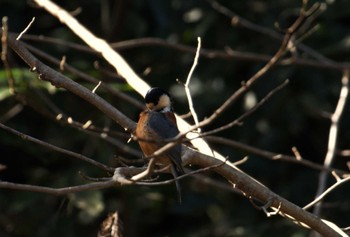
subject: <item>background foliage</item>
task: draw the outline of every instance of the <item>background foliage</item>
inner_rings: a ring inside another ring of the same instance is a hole
[[[174,185],[155,187],[123,187],[106,190],[86,192],[62,197],[1,189],[0,200],[0,236],[95,236],[103,219],[111,212],[118,210],[124,224],[125,236],[307,236],[307,231],[282,218],[268,218],[261,212],[254,209],[247,199],[219,187],[201,182],[194,178],[188,178],[181,182],[184,190],[184,203],[177,204]],[[253,90],[238,102],[217,121],[206,129],[214,128],[231,121],[245,111],[244,104],[251,98],[261,98],[274,87],[286,79],[290,79],[290,84],[245,121],[243,125],[221,133],[219,135],[277,153],[292,154],[291,147],[296,146],[304,158],[322,164],[327,148],[328,134],[330,122],[326,115],[333,112],[339,95],[341,72],[336,70],[289,65],[276,67],[254,86]],[[60,6],[70,11],[82,9],[76,18],[97,35],[111,42],[150,37],[157,37],[171,42],[196,47],[198,36],[202,37],[202,48],[222,50],[227,46],[240,51],[272,55],[281,43],[264,35],[242,28],[231,27],[230,19],[214,10],[207,1],[192,0],[184,1],[177,0],[165,1],[144,0],[132,1],[76,1],[59,1]],[[77,171],[82,171],[91,176],[105,176],[96,168],[27,142],[0,129],[0,163],[8,167],[0,173],[1,180],[55,187],[63,187],[84,183]],[[21,102],[9,94],[6,74],[1,66],[0,71],[0,121],[18,130],[67,149],[90,156],[106,164],[115,165],[114,155],[129,156],[98,138],[86,134],[44,116],[25,104],[16,116],[3,122],[3,115]],[[249,161],[239,167],[279,194],[302,207],[313,199],[317,188],[318,171],[294,164],[268,160],[224,146],[213,144],[214,148],[234,161],[249,155]],[[192,54],[164,47],[148,45],[125,49],[120,52],[136,72],[152,85],[166,88],[174,95],[175,109],[180,115],[188,112],[187,103],[182,86],[176,83],[176,78],[184,82],[194,59]],[[262,61],[211,59],[201,57],[191,85],[195,107],[200,118],[207,116],[262,66]],[[9,59],[16,81],[16,87],[20,94],[40,107],[46,107],[47,98],[68,115],[81,122],[91,119],[97,125],[119,131],[123,131],[91,105],[71,94],[37,80],[19,58],[12,53]],[[303,41],[323,55],[340,62],[349,60],[349,30],[350,2],[340,1],[326,1],[327,9],[314,23],[319,28]],[[26,1],[0,1],[0,16],[9,16],[9,32],[21,32],[35,15],[36,19],[28,33],[53,37],[69,42],[82,43],[68,29],[43,10]],[[112,70],[100,57],[64,46],[27,40],[31,44],[59,59],[65,55],[69,64],[141,100]],[[274,24],[288,25],[300,5],[300,1],[249,1],[219,1],[224,5],[241,16],[264,27],[277,30]],[[323,216],[341,226],[347,226],[350,206],[348,189],[345,185],[327,198]],[[350,133],[348,127],[350,120],[350,110],[347,105],[340,125],[339,140],[339,149],[349,149]],[[136,121],[140,111],[102,91],[98,94]],[[338,156],[334,166],[343,169],[349,158]],[[67,74],[74,80],[84,83],[77,77]],[[94,62],[98,62],[101,70],[94,68]],[[127,145],[139,149],[134,142]],[[212,173],[205,173],[210,177],[217,179]],[[95,85],[85,84],[91,89]]]

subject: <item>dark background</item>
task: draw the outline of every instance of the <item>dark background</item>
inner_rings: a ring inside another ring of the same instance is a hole
[[[267,218],[263,212],[255,209],[246,198],[214,185],[206,184],[195,178],[187,178],[181,182],[183,189],[183,204],[177,203],[174,185],[155,187],[122,187],[98,191],[92,191],[58,197],[49,195],[2,189],[0,193],[0,236],[96,236],[100,224],[110,212],[118,211],[123,223],[125,236],[307,236],[309,232],[284,218],[278,217]],[[273,152],[293,155],[291,147],[297,147],[303,158],[322,164],[326,153],[330,121],[326,116],[334,111],[339,96],[342,72],[334,69],[290,65],[274,67],[253,88],[248,95],[260,99],[276,86],[288,78],[291,82],[251,116],[244,120],[244,124],[222,132],[218,135]],[[71,12],[80,7],[82,11],[75,17],[97,36],[113,42],[150,37],[154,37],[196,48],[198,35],[202,40],[202,48],[222,50],[226,47],[245,52],[273,55],[280,46],[280,41],[247,29],[232,27],[229,18],[215,11],[207,1],[186,0],[158,1],[151,0],[127,1],[60,1],[60,6]],[[6,165],[7,169],[0,172],[0,180],[53,187],[64,187],[85,183],[78,171],[94,177],[102,177],[106,174],[91,166],[21,139],[0,129],[0,164]],[[208,116],[265,63],[257,61],[200,57],[191,85],[195,107],[200,119]],[[239,167],[280,195],[302,207],[313,200],[317,187],[319,171],[290,163],[268,160],[224,146],[213,144],[214,148],[235,162],[248,154],[249,160]],[[182,86],[175,82],[177,78],[184,82],[193,62],[193,54],[155,45],[142,45],[119,51],[135,71],[152,86],[164,87],[174,95],[176,113],[183,114],[189,111]],[[17,115],[3,122],[9,126],[27,134],[67,149],[84,154],[109,165],[115,165],[114,155],[135,159],[102,140],[44,116],[25,104]],[[9,61],[15,77],[18,92],[36,105],[46,107],[46,97],[66,114],[83,123],[90,119],[98,126],[123,131],[98,110],[76,96],[40,81],[16,55],[9,52]],[[333,2],[325,1],[327,8],[312,24],[320,27],[302,42],[333,60],[340,62],[349,60],[349,39],[350,2],[342,0]],[[71,42],[83,44],[73,33],[52,16],[29,1],[8,1],[0,0],[0,17],[8,16],[9,32],[21,32],[35,15],[36,19],[27,34],[48,36]],[[142,97],[137,94],[113,73],[113,69],[97,55],[76,50],[66,46],[26,40],[30,44],[59,59],[65,54],[68,63],[81,70],[142,101]],[[274,24],[287,25],[295,16],[302,1],[249,1],[219,1],[224,5],[241,16],[259,25],[280,32]],[[344,227],[349,225],[349,185],[345,184],[326,198],[323,217]],[[6,73],[1,65],[0,72],[0,117],[20,103],[17,97],[9,95]],[[215,128],[233,120],[245,111],[244,104],[247,97],[242,98],[205,130]],[[349,149],[350,134],[349,130],[350,110],[346,105],[339,129],[339,150]],[[136,122],[140,110],[120,100],[101,90],[100,95]],[[334,166],[345,170],[349,158],[336,155]],[[95,87],[66,72],[66,75],[90,88]],[[204,175],[224,183],[223,179],[209,172]],[[139,150],[134,141],[126,145]],[[98,62],[103,71],[94,68],[94,62]],[[151,69],[150,73],[144,74],[147,67]],[[57,70],[58,66],[45,62]],[[309,57],[300,52],[299,57]],[[160,179],[171,178],[165,175]]]

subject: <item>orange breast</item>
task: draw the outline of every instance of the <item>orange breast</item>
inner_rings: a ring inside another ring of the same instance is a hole
[[[136,137],[137,135],[139,145],[145,156],[149,156],[159,149],[164,145],[164,143],[162,144],[161,140],[162,138],[160,137],[149,127],[148,122],[148,115],[149,115],[147,111],[142,111],[140,115],[136,130]],[[156,161],[156,163],[164,165],[167,165],[171,163],[171,162],[169,158],[166,154],[161,156],[155,157]]]

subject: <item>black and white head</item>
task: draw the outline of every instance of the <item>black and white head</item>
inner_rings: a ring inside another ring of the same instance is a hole
[[[146,92],[145,100],[147,108],[152,111],[163,112],[171,112],[172,110],[171,97],[169,93],[163,89],[158,87],[154,87],[154,88],[149,89],[147,93]]]

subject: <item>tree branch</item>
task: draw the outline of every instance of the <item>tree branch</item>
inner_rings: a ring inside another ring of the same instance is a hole
[[[316,216],[306,211],[274,193],[265,186],[252,178],[234,166],[229,162],[228,162],[212,170],[216,172],[227,179],[233,186],[235,188],[239,190],[247,197],[256,199],[263,203],[270,203],[270,208],[279,209],[279,214],[284,216],[294,221],[296,221],[318,232],[324,236],[331,237],[346,236],[327,225]],[[201,167],[207,167],[221,164],[220,161],[211,157],[188,148],[183,151],[183,162],[193,165],[197,165]]]
[[[305,210],[306,210],[310,208],[321,201],[331,192],[339,186],[349,181],[350,180],[350,176],[347,177],[343,179],[337,180],[337,182],[335,183],[318,196],[317,197],[317,198],[307,205],[302,208]]]
[[[196,48],[186,45],[171,43],[165,40],[157,38],[141,38],[137,39],[133,39],[109,44],[114,49],[120,51],[140,47],[149,46],[162,47],[172,49],[181,52],[189,53],[195,55],[196,53]],[[267,62],[271,59],[271,55],[248,52],[243,52],[227,47],[223,50],[208,49],[202,48],[199,53],[201,57],[212,59],[239,60],[240,61]],[[350,67],[348,62],[336,62],[332,63],[327,61],[320,61],[292,56],[294,57],[282,59],[276,63],[279,65],[284,66],[293,65],[300,66],[323,69],[329,69],[342,71]],[[85,46],[75,43],[69,42],[59,39],[51,38],[46,36],[24,35],[22,38],[26,40],[45,42],[59,45],[84,52],[92,53],[96,53],[95,51]]]
[[[39,79],[50,82],[53,85],[58,88],[64,88],[75,94],[80,97],[87,101],[96,107],[112,119],[122,127],[123,127],[125,131],[132,133],[136,130],[136,123],[131,120],[114,107],[107,102],[96,94],[92,93],[90,90],[71,80],[60,73],[55,71],[43,63],[31,54],[24,46],[20,41],[15,40],[14,34],[8,33],[8,45],[28,64],[32,71],[37,73],[39,75]]]
[[[339,96],[338,102],[335,110],[331,117],[331,124],[329,134],[328,144],[328,148],[326,156],[324,161],[324,165],[326,168],[330,168],[333,162],[336,153],[337,139],[338,134],[339,122],[343,113],[345,107],[349,92],[349,69],[343,72],[342,80],[341,81],[342,85]],[[318,188],[316,194],[316,198],[322,194],[326,190],[328,176],[328,172],[324,171],[320,173],[319,178]],[[320,215],[322,208],[322,202],[318,202],[313,211],[315,215]]]
[[[81,154],[70,151],[56,146],[43,141],[25,134],[20,132],[5,125],[1,123],[0,124],[0,128],[5,130],[23,139],[37,144],[46,148],[60,153],[86,162],[106,171],[111,172],[113,172],[115,169],[105,165],[88,157]]]
[[[254,32],[261,33],[259,34],[265,35],[273,39],[283,41],[283,35],[280,34],[275,31],[252,22],[235,13],[231,10],[214,0],[210,0],[212,8],[214,9],[218,12],[230,18],[232,26],[240,27],[248,29]],[[311,48],[303,44],[299,44],[297,47],[310,55],[319,61],[330,65],[336,65],[337,63],[327,58]]]
[[[199,123],[197,114],[194,108],[192,99],[189,87],[190,81],[192,77],[192,75],[198,63],[199,55],[201,47],[201,38],[199,37],[196,39],[198,40],[198,44],[195,56],[194,61],[189,73],[185,84],[184,85],[185,90],[188,101],[189,107],[189,109],[191,113],[193,118],[196,125]],[[200,128],[198,128],[197,132],[200,132]]]
[[[308,167],[313,169],[317,169],[317,170],[329,172],[329,173],[334,171],[340,175],[347,175],[350,173],[345,171],[337,169],[333,169],[330,167],[326,167],[317,163],[312,162],[306,159],[296,159],[296,157],[268,151],[251,146],[243,143],[221,137],[213,136],[208,136],[207,135],[206,140],[212,142],[226,145],[232,147],[232,148],[240,150],[249,154],[253,154],[259,156],[272,160],[276,160],[289,162]]]

